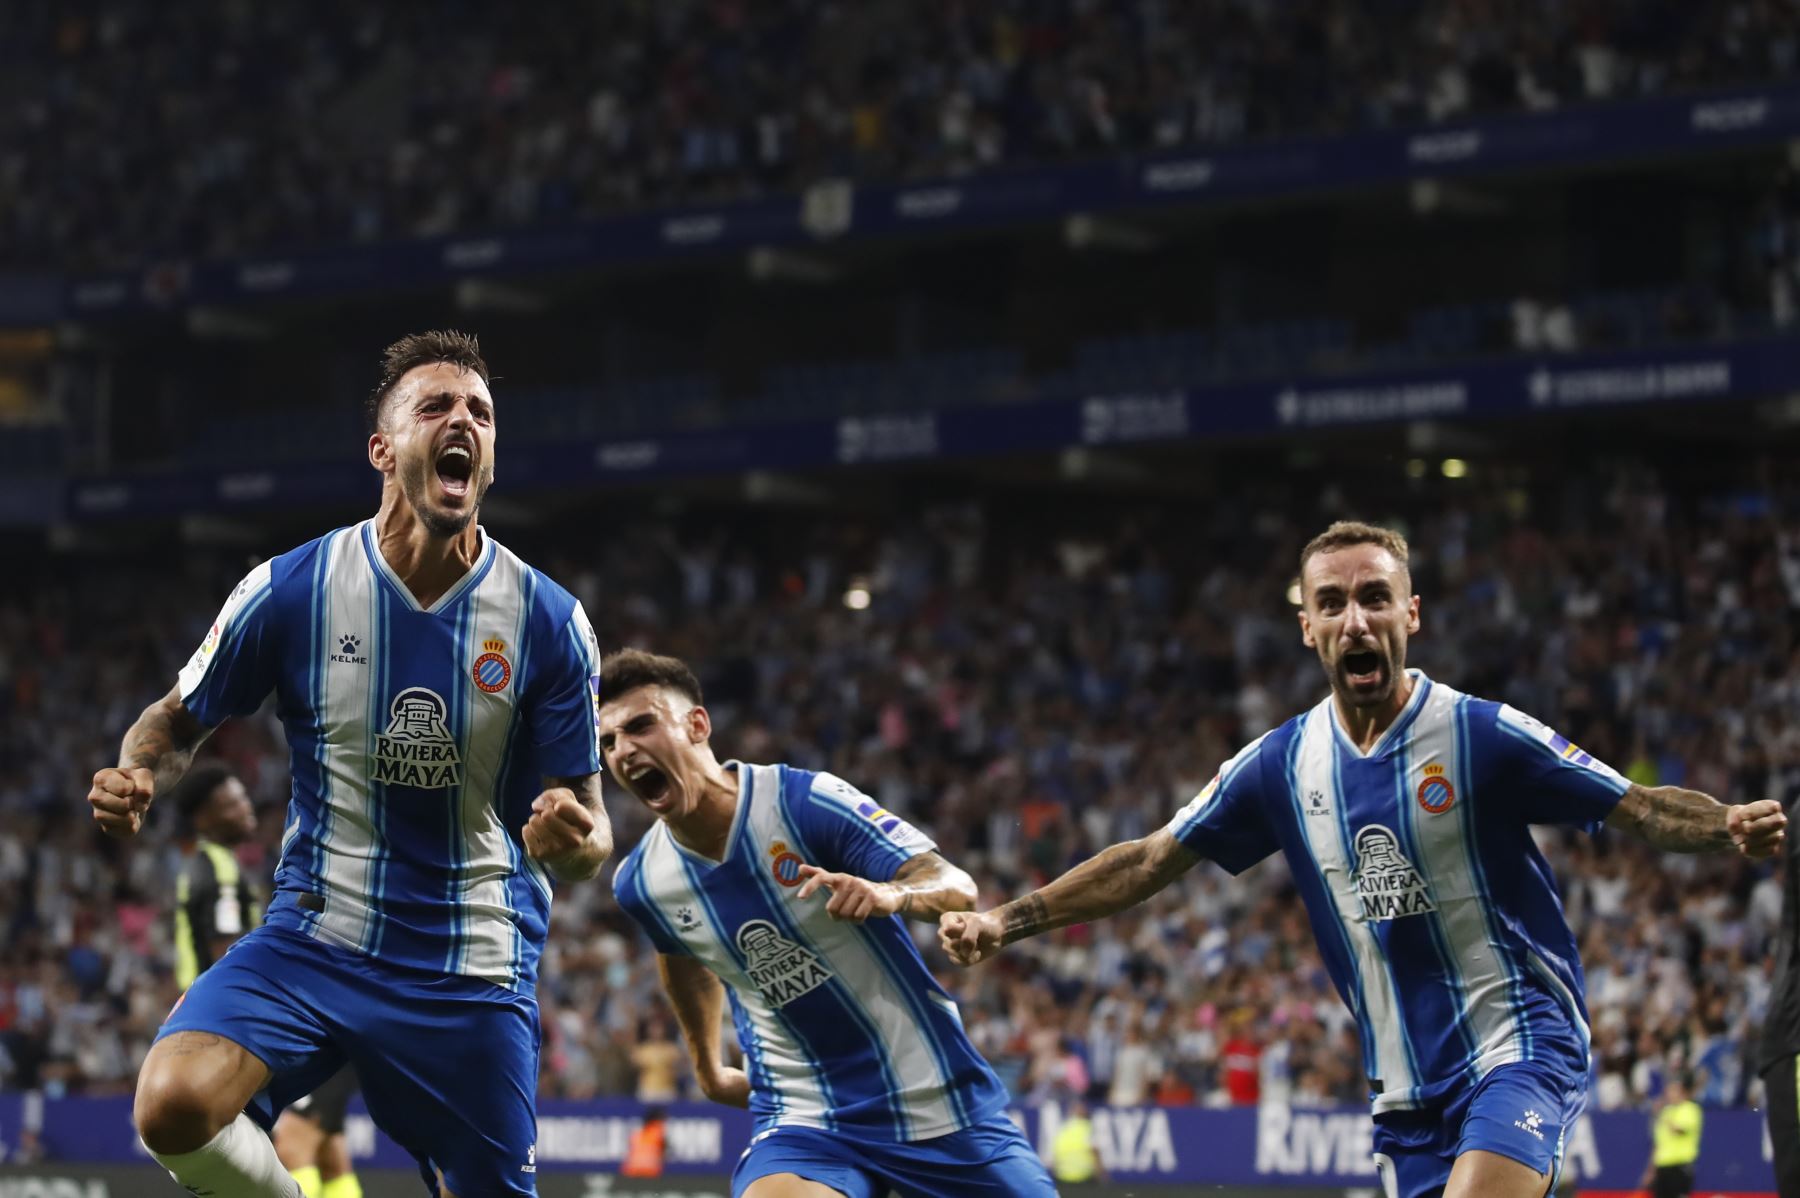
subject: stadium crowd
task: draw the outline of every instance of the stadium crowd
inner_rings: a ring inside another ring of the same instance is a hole
[[[0,251],[5,265],[98,268],[573,219],[648,205],[729,200],[796,190],[822,178],[912,179],[1066,158],[1438,121],[1791,76],[1800,47],[1800,10],[1785,0],[1404,0],[1286,4],[1246,0],[961,0],[955,3],[703,0],[631,0],[540,9],[457,2],[418,8],[330,0],[299,7],[215,0],[173,8],[146,0],[37,1],[0,10]]]
[[[1352,505],[1340,487],[1262,473],[1231,483],[1229,501],[1139,506],[947,501],[898,519],[786,514],[608,522],[617,534],[537,530],[517,541],[585,600],[605,644],[649,646],[699,664],[723,755],[831,769],[932,832],[947,855],[975,873],[988,906],[1106,845],[1159,827],[1242,742],[1317,701],[1324,684],[1285,603],[1298,545]],[[1679,484],[1641,464],[1488,474],[1361,497],[1356,513],[1406,523],[1425,620],[1411,659],[1437,678],[1538,714],[1643,784],[1685,784],[1731,800],[1800,794],[1800,483],[1765,463],[1726,487]],[[0,1087],[125,1092],[157,1023],[172,1003],[168,890],[185,846],[168,809],[134,842],[108,841],[92,830],[80,796],[141,706],[166,688],[244,560],[170,568],[108,562],[105,578],[60,558],[0,604]],[[917,928],[979,1044],[1020,1097],[1082,1094],[1113,1103],[1362,1103],[1355,1030],[1329,983],[1278,859],[1235,879],[1203,864],[1150,903],[1112,921],[1039,938],[974,971],[954,971]],[[1599,1107],[1646,1103],[1672,1068],[1698,1068],[1707,1103],[1745,1103],[1781,899],[1774,871],[1733,859],[1660,857],[1624,839],[1545,829],[1539,838],[1561,881],[1587,965]],[[542,973],[545,1095],[670,1098],[693,1089],[658,992],[652,954],[598,883],[561,889]],[[287,773],[278,726],[266,712],[222,728],[208,750],[235,765],[262,807],[262,833],[241,856],[266,877],[279,836]],[[610,805],[622,852],[645,830],[646,812],[616,789]]]

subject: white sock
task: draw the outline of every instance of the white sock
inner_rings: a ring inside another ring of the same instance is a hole
[[[281,1164],[270,1139],[246,1114],[241,1114],[206,1145],[189,1153],[165,1155],[151,1151],[151,1155],[169,1171],[176,1181],[198,1198],[302,1198],[298,1184]]]

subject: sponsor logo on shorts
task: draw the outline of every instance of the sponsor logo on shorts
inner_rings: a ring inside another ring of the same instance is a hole
[[[528,1154],[527,1163],[521,1166],[521,1172],[534,1173],[537,1171],[536,1160],[536,1145],[534,1144],[528,1150]]]
[[[1515,1126],[1542,1141],[1545,1137],[1541,1129],[1542,1117],[1536,1110],[1527,1109],[1521,1120],[1515,1120]]]

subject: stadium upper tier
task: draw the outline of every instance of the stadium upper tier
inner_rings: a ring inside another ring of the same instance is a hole
[[[1104,0],[1080,5],[1011,0],[965,5],[799,0],[762,4],[667,0],[513,9],[464,1],[415,9],[331,0],[298,8],[213,1],[173,8],[146,0],[9,4],[0,24],[0,265],[85,271],[481,231],[560,226],[603,214],[791,195],[824,178],[869,183],[951,178],[1024,166],[1399,129],[1791,78],[1800,50],[1800,15],[1789,5],[1710,0],[1472,5],[1451,0],[1266,4],[1237,0]],[[1695,119],[1726,134],[1767,121],[1769,113],[1732,109]],[[1425,154],[1453,167],[1471,148],[1432,143]]]

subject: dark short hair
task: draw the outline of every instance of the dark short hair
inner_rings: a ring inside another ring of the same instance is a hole
[[[1300,577],[1303,582],[1305,567],[1312,556],[1361,544],[1373,544],[1389,552],[1403,569],[1409,570],[1409,547],[1403,535],[1394,529],[1356,521],[1337,521],[1308,542],[1301,552],[1299,562]]]
[[[191,830],[195,821],[219,786],[235,777],[235,771],[223,763],[209,762],[190,768],[174,787],[169,797],[179,815],[184,827]]]
[[[681,693],[697,706],[703,704],[703,691],[696,676],[686,663],[675,657],[654,654],[643,650],[629,648],[612,653],[604,658],[601,665],[601,696],[608,702],[643,686],[663,686]]]
[[[371,432],[380,426],[383,405],[403,377],[416,367],[438,363],[448,363],[475,374],[486,384],[491,379],[475,335],[455,330],[433,330],[407,335],[384,349],[380,377],[366,404],[367,421]]]

